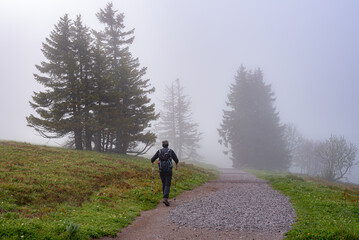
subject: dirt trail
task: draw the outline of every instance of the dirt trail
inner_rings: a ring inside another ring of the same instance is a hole
[[[161,202],[156,209],[143,212],[131,225],[126,228],[122,229],[122,232],[118,234],[116,238],[102,238],[102,240],[148,240],[187,239],[202,239],[211,240],[226,239],[230,240],[239,239],[263,239],[267,240],[278,239],[283,239],[283,231],[269,232],[257,231],[244,231],[223,229],[219,230],[207,228],[197,228],[190,226],[173,223],[168,214],[177,207],[179,207],[184,204],[197,201],[207,196],[210,197],[216,192],[231,185],[244,184],[268,185],[264,181],[242,171],[231,169],[221,169],[220,177],[219,180],[209,182],[191,191],[184,192],[176,198],[176,201],[172,199],[170,201],[170,207],[167,207]]]

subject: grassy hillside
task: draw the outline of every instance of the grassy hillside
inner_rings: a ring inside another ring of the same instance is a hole
[[[125,155],[107,154],[47,147],[13,142],[0,142],[0,239],[83,239],[96,238],[102,236],[113,236],[122,228],[126,226],[143,210],[154,208],[161,198],[161,184],[155,168],[155,175],[154,192],[151,192],[152,165],[149,160]],[[207,181],[216,177],[215,172],[186,164],[180,164],[177,185],[177,194],[185,190],[189,190]],[[174,196],[173,188],[170,197]]]
[[[256,175],[269,181],[273,187],[289,197],[297,214],[297,220],[292,229],[286,235],[288,239],[340,239],[359,239],[359,186],[347,184],[335,184],[318,179],[301,177],[289,174],[278,174],[255,171],[249,171]]]

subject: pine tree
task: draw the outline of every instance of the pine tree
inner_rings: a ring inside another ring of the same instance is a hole
[[[110,91],[112,84],[108,70],[109,68],[109,60],[106,56],[105,46],[103,42],[103,38],[102,34],[97,32],[93,31],[95,38],[91,51],[93,67],[92,68],[92,73],[94,78],[93,85],[94,90],[93,99],[94,100],[93,113],[94,117],[91,125],[93,126],[94,149],[100,152],[107,151],[109,143],[109,127],[107,123],[110,118],[110,113],[111,111],[109,105]]]
[[[88,27],[84,26],[82,22],[81,16],[79,15],[74,23],[73,29],[73,39],[72,41],[74,53],[74,58],[76,62],[76,76],[78,83],[77,96],[79,105],[78,107],[81,113],[82,119],[83,142],[85,146],[86,150],[92,150],[92,145],[93,127],[92,123],[93,115],[94,97],[94,79],[92,71],[92,66],[91,49],[93,40]]]
[[[42,52],[48,61],[42,61],[40,65],[36,65],[37,69],[43,75],[34,74],[36,81],[43,85],[46,90],[42,92],[34,92],[33,101],[29,104],[37,111],[39,118],[31,114],[27,119],[28,126],[32,127],[42,135],[47,138],[56,138],[63,137],[70,133],[74,136],[76,149],[83,149],[82,140],[82,120],[80,102],[78,95],[80,87],[76,71],[76,64],[74,47],[72,42],[73,34],[73,24],[66,14],[58,23],[43,45]]]
[[[184,93],[184,90],[180,83],[179,78],[174,82],[172,82],[170,86],[166,86],[166,95],[163,101],[163,109],[160,116],[160,121],[157,127],[160,138],[168,140],[176,151],[179,158],[185,160],[198,160],[202,157],[196,152],[199,148],[199,142],[201,138],[201,134],[198,130],[198,124],[193,122],[192,117],[192,113],[190,109],[190,101]]]
[[[154,88],[150,86],[149,79],[143,79],[146,72],[146,68],[140,68],[139,60],[133,57],[129,50],[129,45],[134,41],[134,29],[128,31],[124,31],[125,26],[123,25],[124,14],[117,14],[117,11],[113,10],[113,6],[110,2],[105,9],[101,9],[97,16],[100,22],[104,24],[105,28],[102,33],[106,47],[106,55],[110,62],[109,75],[112,82],[112,87],[109,91],[109,104],[110,114],[108,120],[109,129],[108,134],[110,145],[110,149],[115,145],[114,151],[120,153],[131,153],[142,154],[148,151],[154,144],[156,136],[151,131],[144,132],[150,125],[150,121],[157,119],[158,115],[155,113],[154,104],[151,104],[147,95],[153,92]]]
[[[47,60],[36,66],[41,74],[34,74],[36,80],[45,87],[45,91],[34,93],[33,99],[30,103],[39,116],[30,115],[27,119],[28,125],[38,131],[43,137],[54,138],[70,136],[68,145],[80,150],[84,148],[91,151],[93,146],[96,151],[115,151],[119,153],[129,153],[142,154],[148,151],[154,144],[156,138],[155,134],[147,130],[150,126],[150,122],[159,118],[148,95],[155,90],[150,86],[149,79],[143,79],[147,68],[141,68],[138,59],[133,57],[129,50],[129,46],[134,40],[133,34],[134,30],[124,31],[123,14],[118,14],[113,9],[112,4],[108,4],[105,10],[101,9],[97,16],[101,23],[106,24],[103,32],[90,31],[83,23],[80,16],[73,22],[66,15],[61,19],[43,45],[42,51]]]
[[[235,78],[235,83],[231,85],[227,105],[231,109],[224,111],[222,122],[219,129],[220,142],[229,149],[232,154],[233,166],[237,168],[244,167],[249,167],[257,169],[282,170],[288,169],[290,165],[289,156],[283,136],[284,132],[284,128],[280,123],[279,117],[274,107],[275,98],[270,86],[264,83],[262,73],[260,69],[253,71],[247,71],[243,65],[239,69]]]
[[[176,103],[177,95],[175,91],[176,87],[175,86],[175,82],[171,82],[171,84],[165,86],[165,97],[162,101],[163,108],[160,112],[160,122],[156,126],[156,132],[158,133],[158,137],[163,140],[168,140],[171,145],[175,149],[179,149],[178,136],[178,130],[176,116],[176,109],[177,101]]]

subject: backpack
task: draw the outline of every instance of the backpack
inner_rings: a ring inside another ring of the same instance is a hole
[[[171,149],[167,148],[163,148],[159,150],[159,162],[158,160],[159,170],[161,172],[167,172],[171,171],[173,166],[172,162],[172,158]]]

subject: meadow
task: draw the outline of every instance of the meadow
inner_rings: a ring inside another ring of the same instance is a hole
[[[102,236],[114,236],[123,228],[130,224],[141,211],[155,208],[161,198],[161,184],[155,167],[154,192],[151,191],[152,165],[148,159],[133,156],[113,154],[107,154],[85,151],[78,151],[60,148],[33,145],[24,143],[0,141],[0,239],[83,239],[98,238]],[[217,177],[217,171],[205,169],[190,164],[180,163],[178,172],[177,189],[177,195],[186,190],[190,190],[208,181]],[[169,198],[174,198],[173,187]]]
[[[148,159],[127,155],[109,154],[33,145],[24,143],[0,141],[0,239],[85,239],[98,238],[102,236],[114,236],[123,228],[130,224],[141,211],[156,208],[161,198],[161,184],[155,167],[154,192],[151,191],[152,165]],[[355,185],[332,183],[318,179],[288,174],[257,171],[249,171],[261,178],[268,180],[271,186],[289,197],[297,215],[297,221],[286,235],[287,239],[359,239],[359,186]],[[192,189],[212,179],[216,179],[218,173],[215,169],[203,168],[190,164],[181,163],[179,167],[177,185],[177,195],[183,191]],[[174,197],[173,187],[170,197]]]
[[[268,180],[271,186],[275,189],[288,196],[297,214],[297,220],[290,231],[286,233],[287,239],[304,239],[331,240],[348,239],[352,240],[359,239],[359,185],[332,183],[320,179],[289,174],[276,173],[248,170],[258,177]]]

